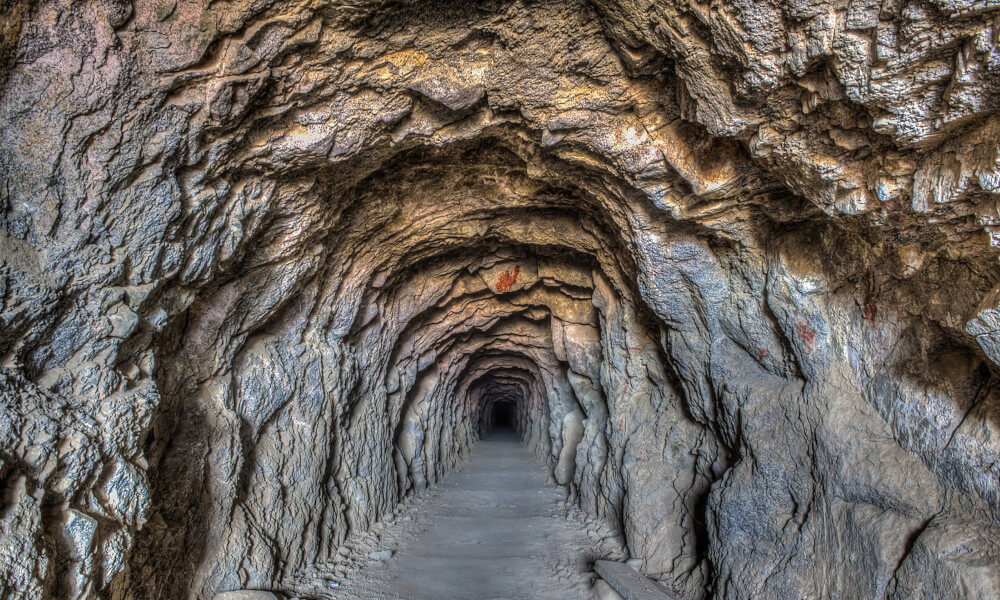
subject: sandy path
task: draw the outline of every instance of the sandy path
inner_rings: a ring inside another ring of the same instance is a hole
[[[363,543],[355,545],[355,553],[394,550],[389,560],[368,559],[343,573],[340,586],[332,592],[339,598],[434,600],[546,599],[550,600],[590,598],[591,562],[600,556],[614,553],[615,544],[593,524],[565,516],[564,490],[547,482],[547,476],[535,458],[512,437],[498,434],[478,444],[467,464],[438,486],[413,498],[389,525]]]

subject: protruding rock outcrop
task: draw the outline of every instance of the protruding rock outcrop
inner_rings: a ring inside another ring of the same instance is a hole
[[[307,597],[320,593],[299,575],[334,556],[347,535],[367,531],[407,496],[437,482],[467,454],[500,404],[514,405],[517,430],[581,510],[614,526],[640,570],[683,598],[994,598],[1000,586],[1000,404],[995,288],[1000,282],[994,236],[1000,180],[996,8],[984,3],[616,3],[607,1],[385,2],[37,0],[0,7],[0,402],[0,482],[0,593],[10,598],[211,598],[218,592],[254,588]]]

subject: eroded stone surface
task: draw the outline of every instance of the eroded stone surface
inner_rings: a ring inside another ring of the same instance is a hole
[[[579,509],[616,530],[639,569],[685,599],[812,598],[994,598],[1000,585],[1000,400],[997,379],[998,90],[997,7],[981,2],[616,3],[608,1],[384,2],[37,0],[0,7],[0,479],[0,593],[10,598],[207,598],[238,588],[296,593],[302,577],[457,466],[488,427],[495,404],[515,403],[518,432]]]

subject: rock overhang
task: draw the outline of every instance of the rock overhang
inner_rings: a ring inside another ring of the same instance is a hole
[[[845,595],[906,597],[906,590],[964,588],[972,598],[996,580],[972,559],[939,559],[968,547],[976,558],[996,552],[987,535],[960,538],[958,525],[989,533],[997,528],[997,422],[989,291],[1000,279],[991,238],[995,224],[996,130],[988,7],[960,7],[946,20],[915,8],[705,7],[601,2],[380,3],[107,3],[14,5],[23,31],[0,105],[8,293],[3,314],[5,389],[13,418],[4,457],[29,549],[4,576],[31,595],[51,584],[27,573],[59,569],[58,592],[75,596],[153,575],[126,593],[162,598],[174,577],[202,596],[248,583],[295,591],[299,571],[384,515],[400,497],[442,478],[477,438],[490,381],[517,381],[520,433],[584,510],[616,522],[644,569],[687,597],[801,594],[839,585]],[[62,546],[49,546],[36,532],[91,521],[104,524]],[[837,558],[851,552],[872,557],[863,576],[846,582]],[[90,481],[152,499],[140,507]],[[803,582],[791,564],[835,576]],[[309,539],[285,554],[250,549],[291,545],[296,536]],[[43,442],[45,436],[77,440],[64,450]],[[890,526],[877,527],[866,506],[883,511]],[[759,561],[774,563],[777,576],[761,579]],[[87,433],[93,419],[108,425],[109,434]],[[173,544],[192,552],[170,557],[159,548]]]

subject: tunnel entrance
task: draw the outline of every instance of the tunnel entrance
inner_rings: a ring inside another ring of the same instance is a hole
[[[492,409],[492,420],[494,432],[514,432],[516,420],[516,407],[513,401],[504,401],[495,403]]]

